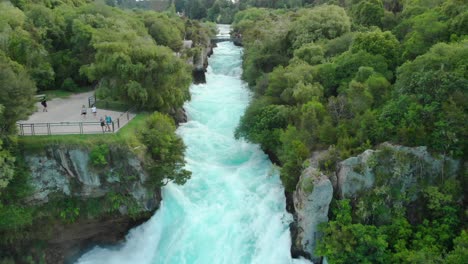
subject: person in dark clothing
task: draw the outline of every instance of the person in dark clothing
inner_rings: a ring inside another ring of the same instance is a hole
[[[45,96],[44,96],[41,101],[41,105],[43,106],[43,112],[48,112],[47,107],[47,101]]]
[[[100,125],[102,129],[103,134],[105,131],[105,125],[106,127],[105,121],[103,117],[100,117]]]

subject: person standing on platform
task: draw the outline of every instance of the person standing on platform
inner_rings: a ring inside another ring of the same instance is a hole
[[[112,118],[111,117],[106,115],[105,118],[107,129],[107,131],[111,132],[110,126],[112,122]]]
[[[105,122],[105,121],[103,117],[100,117],[100,125],[102,129],[103,134],[105,131],[105,125],[106,127]]]
[[[85,118],[86,118],[87,110],[87,109],[85,105],[82,105],[81,111],[81,115]]]
[[[95,105],[93,105],[91,111],[92,109],[93,116],[96,116],[97,114],[97,109]]]
[[[41,105],[43,106],[43,112],[48,112],[47,107],[47,101],[45,96],[44,96],[41,101]]]

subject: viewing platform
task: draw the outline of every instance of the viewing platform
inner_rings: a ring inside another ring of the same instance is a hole
[[[93,97],[93,91],[90,92],[82,93],[72,95],[66,98],[57,98],[47,101],[47,112],[43,112],[43,107],[40,102],[36,102],[36,111],[26,120],[17,122],[18,133],[22,136],[47,135],[76,134],[85,134],[114,133],[124,126],[137,115],[131,111],[124,112],[100,109],[97,109],[96,115],[93,114],[88,99]],[[106,115],[111,117],[112,121],[109,125],[108,129],[106,125],[104,129],[101,127],[100,118],[105,118]],[[81,114],[83,104],[86,108],[86,115]]]

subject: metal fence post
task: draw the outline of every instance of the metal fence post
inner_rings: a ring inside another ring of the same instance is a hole
[[[47,131],[48,135],[51,135],[50,123],[47,123]]]
[[[24,129],[23,124],[20,124],[20,133],[23,137],[24,135]]]
[[[112,132],[115,132],[114,123],[114,121],[112,121]]]
[[[80,132],[80,134],[83,134],[83,124],[81,121],[79,124]]]
[[[35,135],[34,124],[31,124],[31,135]]]
[[[117,122],[117,126],[119,130],[120,127],[120,120],[118,117]]]

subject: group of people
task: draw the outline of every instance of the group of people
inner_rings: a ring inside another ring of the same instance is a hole
[[[111,128],[112,120],[111,116],[105,115],[105,117],[100,117],[100,125],[102,129],[103,133],[106,132],[111,132]],[[43,112],[48,112],[47,107],[47,101],[45,95],[41,100],[41,104],[43,107]],[[86,118],[86,117],[88,110],[86,106],[82,104],[81,113],[82,118]],[[91,113],[92,111],[93,116],[97,116],[97,109],[95,105],[94,104],[91,108]]]
[[[87,109],[85,105],[82,105],[81,114],[84,117],[82,118],[86,118],[87,113]],[[93,116],[96,116],[97,114],[97,109],[95,105],[93,105],[91,109],[91,110],[93,114]]]
[[[105,115],[105,117],[100,117],[100,125],[103,132],[109,132],[113,131],[111,129],[112,120],[111,116]],[[86,118],[87,112],[87,107],[84,105],[82,105],[81,114],[84,117],[82,118]],[[91,109],[93,116],[96,116],[97,114],[97,109],[95,105],[93,105]]]
[[[107,131],[107,132],[111,132],[111,130],[110,126],[112,123],[112,118],[110,116],[106,115],[105,114],[105,118],[101,117],[100,118],[100,123],[103,133]]]

